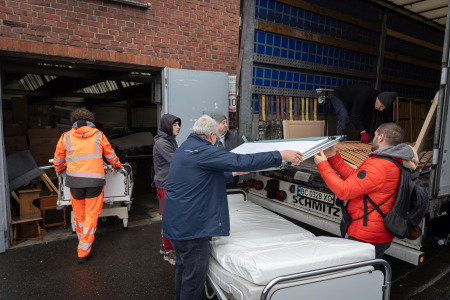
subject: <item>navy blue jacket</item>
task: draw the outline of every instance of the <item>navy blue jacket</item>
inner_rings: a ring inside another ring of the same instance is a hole
[[[239,155],[216,147],[201,137],[195,134],[190,134],[186,141],[176,150],[171,162],[164,204],[162,223],[164,236],[171,240],[187,240],[205,237],[220,236],[228,236],[230,230],[229,215],[226,188],[226,182],[232,182],[232,172],[241,172],[258,170],[280,166],[282,162],[281,154],[277,151],[253,154]]]

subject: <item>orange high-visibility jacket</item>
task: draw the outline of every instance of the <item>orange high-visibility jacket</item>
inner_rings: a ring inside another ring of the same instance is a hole
[[[379,207],[385,213],[390,211],[395,201],[400,178],[400,169],[391,162],[383,159],[376,159],[377,155],[374,155],[366,159],[359,168],[354,169],[347,164],[338,153],[334,156],[329,158],[329,162],[323,161],[317,165],[319,171],[328,186],[339,199],[344,200],[348,200],[347,209],[352,219],[361,219],[351,222],[347,232],[351,236],[359,240],[371,243],[386,243],[392,241],[393,237],[384,225],[383,219],[380,215],[369,202],[368,207],[367,226],[363,226],[364,204],[363,195],[368,194],[371,199],[378,205],[385,203]],[[331,166],[338,172],[341,177],[338,176]],[[393,158],[401,163],[401,159]]]
[[[92,123],[88,122],[88,125],[77,128],[73,127],[70,131],[63,133],[58,142],[54,156],[54,164],[56,173],[66,170],[67,179],[66,180],[66,185],[72,188],[101,186],[105,185],[105,174],[103,164],[103,154],[109,163],[115,168],[121,168],[121,164],[105,135],[100,131],[94,127]]]

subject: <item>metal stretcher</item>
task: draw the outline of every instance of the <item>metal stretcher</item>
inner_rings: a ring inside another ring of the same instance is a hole
[[[104,165],[105,173],[105,177],[106,183],[104,191],[103,206],[101,214],[98,216],[101,218],[109,216],[117,216],[122,219],[124,228],[128,228],[128,213],[131,209],[132,199],[132,193],[134,185],[131,166],[126,166],[116,171],[114,171],[111,165]],[[58,177],[59,190],[58,195],[57,205],[61,207],[71,205],[70,198],[70,189],[65,184],[66,175],[63,171]],[[75,232],[74,219],[74,214],[72,210],[71,215],[72,232]]]
[[[375,258],[374,249],[371,245],[332,237],[317,237],[300,227],[295,229],[293,224],[276,214],[266,210],[247,200],[245,193],[229,195],[231,228],[230,237],[213,238],[211,242],[211,252],[205,289],[208,297],[212,297],[208,291],[208,285],[220,300],[231,299],[247,300],[268,299],[275,300],[304,299],[390,299],[391,269],[386,261]],[[249,225],[246,229],[242,227],[248,219]],[[249,204],[242,205],[238,202],[244,202]],[[380,265],[384,271],[379,270]]]

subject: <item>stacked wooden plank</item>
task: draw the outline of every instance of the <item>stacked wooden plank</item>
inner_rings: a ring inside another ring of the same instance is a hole
[[[336,150],[340,153],[344,160],[355,167],[359,167],[366,158],[368,158],[371,151],[371,144],[366,144],[354,142],[343,142],[336,145]],[[431,165],[432,155],[432,151],[426,151],[418,153],[420,160],[417,169],[427,169]]]
[[[343,142],[336,145],[336,148],[345,161],[356,167],[360,166],[362,163],[368,156],[371,151],[371,145],[362,143],[354,142]]]

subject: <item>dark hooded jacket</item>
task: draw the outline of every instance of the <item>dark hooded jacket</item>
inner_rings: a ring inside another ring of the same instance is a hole
[[[241,136],[240,137],[236,131],[231,131],[227,130],[227,131],[225,134],[225,148],[223,148],[227,151],[230,151],[244,143],[244,141]],[[216,145],[217,147],[219,140],[217,138],[215,146]]]
[[[368,129],[367,126],[368,122],[370,123],[374,114],[375,110],[375,103],[378,96],[381,92],[373,89],[367,86],[349,85],[345,85],[347,86],[342,86],[334,90],[333,95],[337,97],[344,103],[349,115],[352,119],[354,125],[359,132]]]
[[[177,142],[173,133],[172,124],[178,121],[181,127],[181,122],[180,118],[170,114],[166,114],[161,117],[160,123],[160,127],[157,134],[154,139],[153,157],[154,163],[154,169],[155,173],[154,177],[154,181],[157,188],[164,189],[166,188],[167,181],[170,164],[172,157],[178,146]]]

